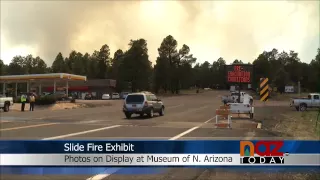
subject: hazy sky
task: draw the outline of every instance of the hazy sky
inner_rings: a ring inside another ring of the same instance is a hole
[[[158,53],[157,49],[164,37],[170,34],[177,39],[180,48],[185,42],[191,48],[191,52],[197,57],[199,62],[209,61],[210,63],[222,56],[230,63],[237,58],[250,63],[264,50],[270,50],[275,47],[281,50],[294,50],[298,52],[302,61],[309,62],[315,57],[316,51],[319,46],[319,1],[233,1],[169,1],[151,1],[88,1],[18,1],[1,1],[1,58],[8,64],[13,56],[31,54],[42,57],[50,66],[58,52],[62,52],[65,57],[73,50],[91,53],[95,50],[99,50],[103,44],[109,44],[112,53],[118,49],[126,50],[130,39],[146,38],[148,44],[150,60],[154,62]]]

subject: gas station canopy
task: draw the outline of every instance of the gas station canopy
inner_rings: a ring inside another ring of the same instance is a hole
[[[0,76],[0,82],[10,83],[26,81],[39,80],[48,80],[48,81],[56,79],[57,80],[75,80],[86,81],[87,79],[87,77],[78,75],[63,73],[52,73],[50,74],[37,74],[19,75],[14,75]]]
[[[35,82],[40,85],[39,86],[40,92],[41,90],[41,84],[45,82],[53,82],[54,88],[54,93],[56,90],[56,83],[62,81],[66,83],[67,90],[66,88],[66,90],[68,95],[68,91],[69,81],[87,81],[87,77],[78,75],[63,73],[51,73],[46,74],[38,74],[18,75],[14,75],[0,76],[0,81],[3,85],[3,94],[5,94],[6,84],[9,83],[14,83],[16,84],[16,88],[15,89],[17,95],[17,85],[19,83],[27,83],[27,92],[29,92],[30,88],[29,84],[33,82]]]

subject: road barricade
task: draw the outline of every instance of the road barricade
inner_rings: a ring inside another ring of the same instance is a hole
[[[226,105],[222,105],[221,104],[220,109],[230,109],[230,106]]]
[[[215,128],[231,128],[231,113],[228,106],[220,106],[220,109],[216,109],[216,119]]]

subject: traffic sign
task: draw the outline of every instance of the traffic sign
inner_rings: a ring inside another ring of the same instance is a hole
[[[268,83],[269,79],[267,78],[260,78],[260,101],[268,101],[269,95],[269,87]]]

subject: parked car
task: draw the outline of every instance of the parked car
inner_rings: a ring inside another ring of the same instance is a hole
[[[61,101],[68,100],[68,97],[66,93],[62,91],[58,91],[54,93],[42,93],[42,97],[47,96],[53,96],[56,100]],[[37,97],[36,94],[35,96]],[[29,95],[28,96],[29,98]]]
[[[90,94],[86,94],[85,96],[85,100],[92,100],[93,98],[94,97]]]
[[[307,98],[293,98],[290,104],[290,107],[296,107],[294,108],[298,111],[304,111],[308,109],[306,108],[320,108],[320,94],[318,93],[310,93]]]
[[[119,99],[120,97],[119,93],[112,93],[112,99]]]
[[[102,100],[107,100],[111,99],[110,95],[108,94],[103,94],[102,96]]]
[[[130,92],[122,92],[121,94],[121,98],[124,99],[126,98],[129,93]]]
[[[12,97],[8,97],[0,95],[0,108],[4,110],[4,112],[8,112],[10,109],[10,105],[11,107],[14,103],[13,104],[13,99]]]
[[[155,94],[149,93],[144,92],[142,93],[136,93],[128,94],[124,102],[123,111],[126,117],[126,118],[130,119],[133,113],[134,114],[139,114],[141,117],[146,114],[151,118],[154,116],[154,113],[159,113],[160,116],[163,116],[164,114],[165,107],[163,102],[154,95]]]

